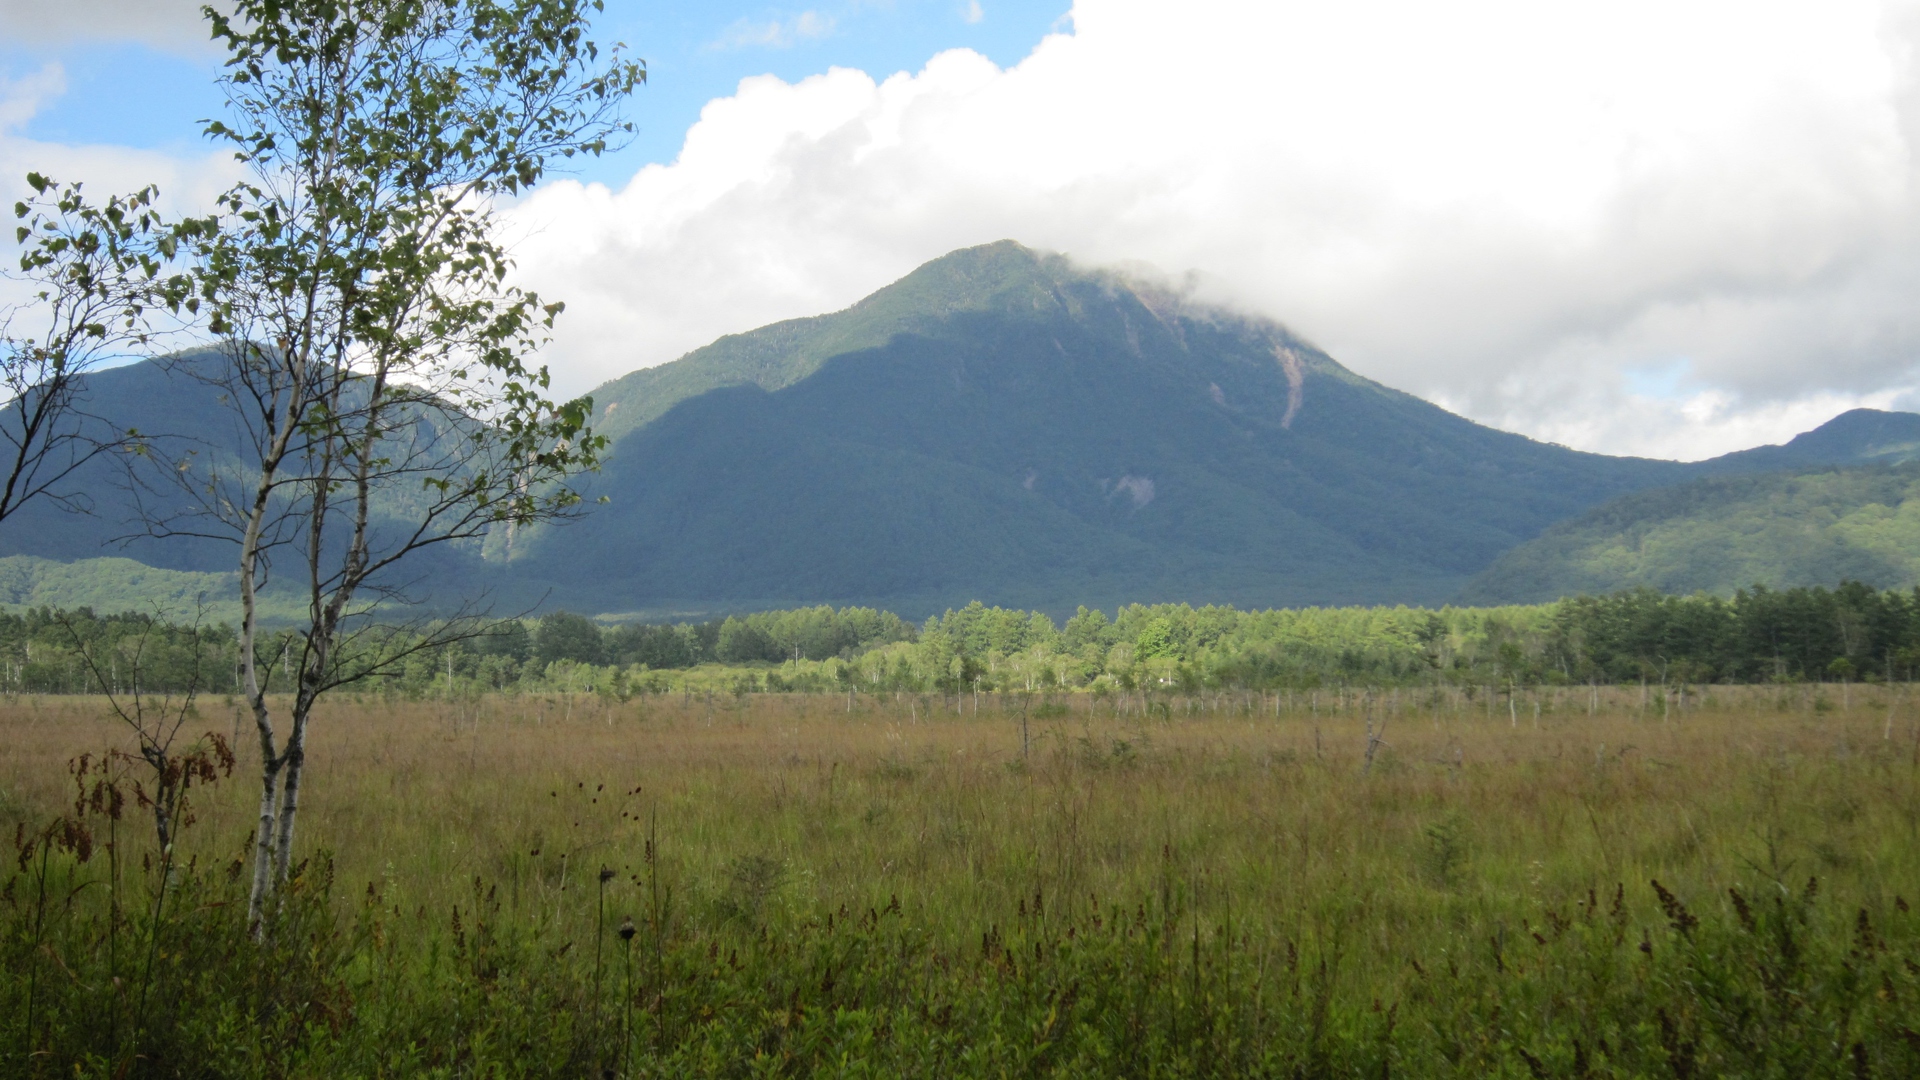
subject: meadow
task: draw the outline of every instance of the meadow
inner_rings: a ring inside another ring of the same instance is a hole
[[[16,843],[0,874],[0,1049],[8,1076],[1779,1076],[1911,1076],[1920,1066],[1920,713],[1905,685],[1799,685],[1567,687],[1496,696],[1455,688],[1165,695],[788,694],[472,695],[430,700],[334,699],[315,720],[297,886],[262,943],[249,938],[241,867],[258,796],[240,707],[207,697],[193,726],[232,741],[236,767],[192,791],[193,818],[169,862],[131,793],[118,816],[84,798],[110,772],[129,793],[137,764],[100,756],[129,744],[97,698],[23,695],[0,704],[0,822]]]

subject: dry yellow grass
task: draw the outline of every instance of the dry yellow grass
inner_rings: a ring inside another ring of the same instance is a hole
[[[1641,890],[1652,877],[1711,904],[1730,886],[1818,877],[1849,903],[1888,903],[1892,894],[1919,895],[1920,729],[1899,690],[1834,687],[1719,689],[1680,708],[1635,688],[1596,693],[1580,688],[1507,703],[1411,693],[1124,702],[1072,699],[1064,716],[1029,702],[1024,755],[1019,701],[892,697],[600,698],[500,697],[443,702],[332,701],[315,720],[299,847],[334,851],[345,897],[373,881],[432,911],[460,902],[476,877],[502,886],[512,909],[586,918],[599,867],[621,871],[607,902],[627,911],[650,827],[688,920],[779,919],[897,899],[935,932],[963,940],[1036,894],[1067,907],[1175,899],[1186,909],[1307,939],[1356,934],[1360,952],[1387,963],[1409,936],[1433,942],[1522,919],[1619,881]],[[51,815],[67,797],[63,765],[73,754],[125,743],[95,700],[46,698],[0,705],[0,809],[17,818]],[[247,730],[229,706],[209,700],[195,729],[240,733],[241,765],[231,780],[199,796],[190,845],[202,859],[230,860],[244,849],[254,812]],[[1369,731],[1383,739],[1367,765]]]
[[[141,1020],[140,1052],[173,1061],[228,1060],[209,1075],[709,1075],[1432,1075],[1909,1075],[1920,1066],[1920,914],[1920,728],[1903,688],[1792,686],[1687,693],[1572,688],[1508,697],[1404,691],[1129,700],[823,696],[495,697],[442,701],[335,700],[315,719],[299,844],[327,872],[299,875],[264,947],[238,918],[245,883],[220,872],[246,853],[255,805],[245,738],[234,778],[198,793],[188,872],[169,879],[124,844],[117,860],[39,859],[10,879],[0,1029],[64,1062],[99,1053],[99,1015]],[[67,759],[126,743],[96,699],[23,699],[0,706],[0,821],[48,822],[71,801]],[[245,731],[231,704],[208,701],[193,730]],[[118,953],[101,928],[156,945],[157,971]],[[262,985],[299,1041],[257,1029]]]

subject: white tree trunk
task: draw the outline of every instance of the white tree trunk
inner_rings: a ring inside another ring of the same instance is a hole
[[[270,767],[262,767],[262,791],[254,854],[254,873],[250,896],[248,921],[257,937],[264,931],[265,902],[270,884],[269,875],[273,854],[275,811],[278,769]]]
[[[278,425],[267,453],[262,455],[261,467],[240,545],[240,586],[242,606],[240,649],[244,689],[255,718],[261,753],[261,802],[254,852],[254,871],[249,903],[249,924],[257,937],[265,935],[266,903],[272,884],[270,872],[274,857],[277,788],[285,760],[279,751],[258,663],[257,650],[259,632],[257,602],[263,530],[267,521],[279,471],[295,431],[294,418],[299,414],[305,365],[296,365],[295,376],[287,390]]]
[[[279,829],[273,852],[274,863],[272,876],[273,886],[276,890],[287,882],[290,874],[292,848],[301,778],[304,761],[304,724],[296,722],[295,733],[290,737],[288,747],[284,755],[285,769],[279,811]]]

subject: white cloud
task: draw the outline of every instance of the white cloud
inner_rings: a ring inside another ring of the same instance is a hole
[[[175,216],[212,210],[216,196],[242,177],[242,169],[230,152],[210,150],[202,156],[187,158],[162,152],[101,145],[71,145],[36,141],[19,133],[37,111],[66,91],[64,74],[59,63],[49,63],[33,74],[11,80],[0,77],[0,206],[10,207],[31,193],[24,179],[29,172],[38,172],[60,183],[81,182],[88,196],[100,200],[153,185],[159,189],[157,204],[162,211]],[[31,294],[27,285],[16,277],[0,275],[0,306],[23,302]],[[13,269],[18,256],[10,226],[0,244],[0,269]]]
[[[789,18],[758,21],[744,18],[735,21],[708,48],[712,50],[729,50],[752,47],[787,48],[801,41],[815,40],[829,36],[838,24],[832,16],[809,10]]]
[[[47,103],[61,96],[66,91],[66,80],[63,66],[57,63],[48,63],[29,75],[15,78],[0,76],[0,136],[4,136],[24,126]]]
[[[969,24],[977,24],[984,20],[984,12],[979,0],[968,0],[961,14],[962,20]]]
[[[555,182],[516,207],[525,279],[571,304],[553,360],[570,390],[674,357],[723,333],[840,307],[951,248],[1009,237],[1095,262],[1146,260],[1173,272],[1202,271],[1214,296],[1282,318],[1359,371],[1489,422],[1590,449],[1697,456],[1785,437],[1853,404],[1906,402],[1920,379],[1920,232],[1915,231],[1920,111],[1912,59],[1920,22],[1910,1],[1623,0],[1545,5],[1528,0],[1280,2],[1080,0],[1071,33],[1052,36],[1008,71],[963,50],[882,81],[839,68],[792,85],[764,76],[709,104],[673,165],[647,167],[622,190]],[[1636,395],[1627,372],[1685,360],[1689,390],[1673,400]]]
[[[0,76],[0,198],[9,206],[28,191],[24,178],[29,171],[37,171],[57,181],[83,183],[87,192],[101,197],[133,191],[151,184],[160,188],[160,206],[169,213],[204,212],[212,208],[215,197],[242,176],[243,171],[230,152],[211,149],[196,158],[110,145],[76,145],[37,141],[21,134],[21,130],[39,110],[65,92],[66,82],[61,64],[48,63],[32,74],[12,80]]]
[[[0,0],[0,37],[17,42],[47,43],[80,40],[134,40],[173,51],[205,48],[210,34],[200,12],[204,0]]]

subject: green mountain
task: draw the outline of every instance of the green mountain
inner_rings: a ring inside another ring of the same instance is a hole
[[[1700,475],[1728,475],[1799,470],[1840,463],[1889,464],[1920,460],[1920,415],[1857,408],[1836,417],[1816,429],[1800,434],[1785,444],[1747,449],[1696,464]]]
[[[176,619],[190,618],[199,604],[206,604],[208,621],[237,621],[238,602],[234,595],[238,575],[157,569],[127,558],[98,557],[67,563],[25,555],[0,556],[0,609],[12,610],[45,606],[70,610],[88,606],[102,613],[161,610]]]
[[[634,373],[596,390],[603,430],[617,436],[608,466],[593,487],[611,501],[579,524],[535,536],[516,551],[515,570],[550,583],[558,603],[610,613],[743,608],[812,601],[877,604],[916,614],[972,599],[1052,610],[1155,599],[1269,605],[1445,601],[1506,550],[1555,522],[1618,495],[1699,476],[1700,466],[1581,453],[1484,427],[1355,375],[1278,324],[1199,305],[1153,287],[1004,242],[947,255],[844,311],[726,337],[673,363]]]
[[[179,618],[191,617],[194,597],[205,591],[218,618],[237,618],[237,538],[202,512],[210,500],[205,486],[182,484],[168,466],[181,463],[202,479],[210,462],[241,476],[253,435],[234,411],[223,404],[206,367],[226,362],[215,352],[201,351],[89,373],[75,401],[92,437],[109,443],[137,430],[155,452],[145,457],[104,453],[89,462],[58,490],[86,512],[75,512],[52,500],[31,501],[0,526],[0,596],[0,604],[96,607],[100,610],[146,610],[159,603]],[[464,549],[428,550],[381,584],[418,584],[410,593],[453,602],[480,567],[478,542],[463,542]],[[280,528],[275,534],[283,544],[262,595],[263,610],[276,619],[299,612],[298,532]],[[393,490],[376,502],[373,523],[376,539],[399,532],[413,491]],[[484,581],[522,604],[538,599],[511,592],[511,583]],[[72,573],[55,573],[52,566],[72,564]],[[148,526],[165,522],[164,537]]]
[[[62,562],[25,555],[0,556],[0,611],[14,612],[41,607],[69,610],[89,608],[103,614],[127,612],[157,613],[170,620],[183,623],[199,618],[203,624],[238,624],[240,617],[236,572],[202,572],[158,569],[128,558],[105,556]],[[260,597],[262,616],[270,622],[291,622],[304,612],[300,597],[275,590]]]
[[[451,551],[409,568],[425,590],[450,600],[483,585],[516,607],[540,601],[592,613],[681,616],[819,602],[881,606],[915,617],[971,601],[1060,612],[1139,601],[1230,602],[1244,607],[1448,601],[1506,553],[1554,524],[1624,495],[1716,475],[1897,459],[1920,450],[1920,415],[1852,413],[1786,444],[1693,464],[1586,454],[1485,427],[1354,374],[1277,323],[1195,303],[1160,288],[1004,242],[946,255],[843,311],[728,336],[675,362],[635,372],[596,390],[597,429],[613,438],[605,470],[587,480],[587,493],[609,498],[578,523]],[[229,571],[230,544],[138,536],[135,490],[104,465],[85,480],[96,512],[80,517],[43,503],[0,528],[0,553],[66,561],[110,554],[181,572]],[[107,430],[131,427],[191,442],[209,456],[229,453],[246,439],[204,385],[149,362],[93,375],[86,404]]]
[[[0,556],[22,555],[63,562],[94,556],[124,556],[154,568],[222,574],[233,569],[233,546],[215,541],[174,539],[163,543],[145,535],[141,507],[163,516],[184,509],[184,498],[174,485],[144,471],[130,471],[126,466],[134,463],[109,455],[95,458],[61,487],[85,512],[77,514],[50,500],[31,501],[0,527]],[[92,437],[106,442],[129,430],[162,436],[169,452],[230,452],[243,443],[244,433],[205,385],[183,375],[180,368],[151,361],[90,373],[75,399]]]
[[[1850,578],[1884,589],[1920,584],[1920,462],[1703,480],[1622,497],[1548,529],[1539,537],[1505,553],[1461,592],[1461,602],[1477,604],[1540,602],[1564,596],[1646,586],[1670,593],[1708,592],[1724,596],[1755,583],[1775,587],[1828,585]]]

